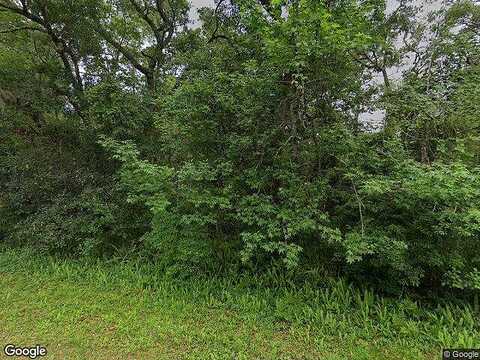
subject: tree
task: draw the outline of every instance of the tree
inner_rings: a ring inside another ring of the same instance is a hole
[[[88,30],[87,24],[81,21],[75,14],[80,14],[88,10],[89,2],[69,2],[65,3],[52,1],[1,0],[0,7],[3,13],[9,13],[17,16],[10,17],[8,27],[2,31],[3,33],[23,31],[32,32],[38,32],[44,35],[42,41],[49,43],[51,49],[55,52],[63,67],[67,86],[60,86],[55,83],[55,90],[59,95],[66,96],[77,112],[81,113],[82,103],[82,97],[85,86],[81,68],[85,58],[92,53],[92,47],[87,45],[84,37]],[[91,38],[89,43],[95,45],[95,41]]]
[[[94,18],[94,29],[106,43],[121,54],[126,62],[142,74],[145,78],[148,90],[151,94],[155,93],[159,75],[165,75],[167,70],[165,66],[168,59],[172,55],[171,41],[178,29],[186,24],[188,20],[188,4],[186,0],[150,0],[146,1],[132,0],[117,0],[107,7],[105,13],[97,14]]]

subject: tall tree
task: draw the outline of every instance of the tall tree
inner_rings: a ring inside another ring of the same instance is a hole
[[[147,88],[150,93],[154,93],[159,79],[172,52],[171,41],[177,31],[188,22],[188,2],[184,0],[114,0],[106,6],[106,12],[94,17],[94,29],[103,39],[110,46],[123,55],[124,61],[145,77]]]

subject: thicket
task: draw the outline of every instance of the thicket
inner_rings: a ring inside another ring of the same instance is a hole
[[[388,292],[400,292],[415,288],[432,290],[455,289],[468,296],[480,291],[480,62],[479,53],[480,7],[472,1],[461,1],[432,13],[426,25],[417,18],[418,9],[406,1],[388,13],[384,1],[241,0],[217,1],[215,9],[201,9],[201,27],[187,27],[188,5],[185,0],[80,0],[73,2],[50,0],[23,1],[0,0],[0,240],[6,244],[35,247],[39,253],[57,253],[66,256],[145,256],[181,276],[197,272],[282,271],[292,273],[318,271],[327,275],[341,275]],[[376,106],[385,110],[385,126],[375,131],[367,130],[360,114]],[[389,71],[393,67],[404,68],[403,80],[392,81]],[[381,83],[371,80],[381,75]]]

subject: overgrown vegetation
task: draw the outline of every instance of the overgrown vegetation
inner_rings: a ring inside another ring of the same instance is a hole
[[[2,270],[0,294],[5,301],[0,305],[0,341],[19,343],[38,342],[46,346],[52,358],[85,359],[121,359],[125,358],[158,359],[224,359],[234,357],[241,359],[389,359],[432,359],[439,356],[441,348],[452,346],[464,348],[479,346],[480,330],[476,315],[470,307],[459,304],[448,304],[426,307],[411,298],[389,299],[379,297],[370,291],[356,289],[344,281],[326,281],[321,277],[311,276],[310,282],[304,286],[298,286],[273,273],[258,276],[202,277],[179,281],[158,272],[154,265],[132,261],[119,264],[93,260],[65,261],[48,257],[40,259],[35,257],[35,251],[4,251],[0,256],[0,266]]]
[[[383,0],[314,1],[310,0],[218,0],[215,8],[201,9],[201,27],[189,28],[187,0],[74,0],[0,0],[0,240],[7,246],[34,248],[37,254],[54,254],[72,258],[84,257],[136,259],[155,264],[157,271],[185,278],[217,273],[227,277],[237,273],[260,278],[266,273],[277,273],[293,282],[308,283],[303,275],[313,272],[336,281],[332,291],[313,288],[299,295],[307,305],[309,296],[328,297],[325,304],[336,304],[334,309],[311,306],[300,318],[339,324],[374,321],[369,316],[392,316],[377,295],[426,297],[430,303],[453,296],[477,309],[480,286],[480,48],[479,44],[480,8],[476,2],[462,0],[438,9],[423,23],[418,15],[421,9],[406,0],[389,12]],[[359,115],[372,108],[385,109],[385,126],[370,132]],[[341,316],[358,298],[369,303],[366,311],[360,303],[355,320]],[[402,80],[391,79],[392,67],[404,69]],[[439,341],[438,329],[422,330]],[[350,283],[365,289],[365,293],[353,291]],[[383,325],[395,327],[392,318]]]

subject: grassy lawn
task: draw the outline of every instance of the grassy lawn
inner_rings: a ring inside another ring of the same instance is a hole
[[[234,284],[219,280],[174,280],[154,274],[154,269],[133,264],[109,264],[94,262],[78,262],[31,258],[27,252],[5,251],[0,254],[0,344],[32,345],[39,344],[46,346],[50,359],[329,359],[438,359],[442,345],[480,345],[478,324],[470,310],[453,307],[428,311],[421,309],[412,301],[388,302],[367,292],[360,293],[341,282],[322,289],[277,290],[266,288],[253,288],[238,282]]]

